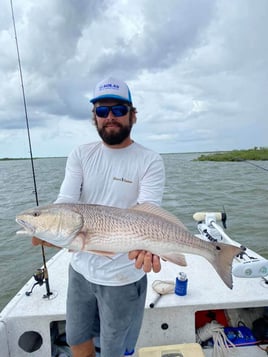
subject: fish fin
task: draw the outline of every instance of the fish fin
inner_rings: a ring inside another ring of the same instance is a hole
[[[178,225],[186,230],[188,230],[187,228],[176,216],[162,208],[161,207],[151,203],[146,202],[141,204],[136,205],[130,209],[132,209],[138,211],[149,213],[165,219],[173,223]]]
[[[227,286],[228,286],[231,290],[233,286],[232,273],[232,264],[234,257],[241,253],[242,249],[236,246],[231,245],[223,243],[214,242],[212,243],[215,247],[215,252],[214,256],[210,259],[211,258],[207,258],[213,266],[221,278]]]
[[[169,253],[165,255],[161,255],[161,258],[166,261],[168,261],[181,266],[187,266],[187,263],[184,255],[183,254],[173,253]]]
[[[116,255],[116,253],[112,252],[105,251],[93,250],[88,250],[86,251],[93,254],[105,256],[110,258]]]

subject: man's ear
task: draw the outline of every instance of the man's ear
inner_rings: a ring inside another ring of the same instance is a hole
[[[132,117],[132,124],[135,124],[137,120],[136,112],[137,113],[136,111],[132,111],[131,113]]]

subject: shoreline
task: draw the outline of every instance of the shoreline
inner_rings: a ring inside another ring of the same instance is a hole
[[[224,161],[235,162],[251,160],[256,161],[264,161],[268,160],[268,148],[252,148],[254,149],[243,150],[239,150],[225,151],[217,152],[210,154],[203,154],[193,161]]]

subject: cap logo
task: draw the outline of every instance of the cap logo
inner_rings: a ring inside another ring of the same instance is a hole
[[[118,86],[120,85],[109,83],[102,85],[99,87],[99,91],[107,90],[108,89],[119,90],[120,87]]]
[[[97,84],[94,91],[94,98],[93,98],[89,101],[94,104],[95,103],[99,100],[110,98],[119,99],[117,100],[126,101],[132,104],[131,94],[129,89],[126,83],[120,80],[116,79],[112,77],[109,77],[102,81]]]

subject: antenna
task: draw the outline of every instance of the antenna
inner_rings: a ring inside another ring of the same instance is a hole
[[[18,43],[15,19],[12,0],[10,0],[11,12],[15,38],[16,47],[18,63],[22,92],[24,108],[26,124],[28,139],[28,141],[30,156],[32,172],[34,186],[34,190],[36,203],[37,207],[39,204],[38,197],[36,180],[34,164],[32,150],[30,131],[28,116],[26,100],[22,70],[20,56],[19,48]],[[49,297],[52,293],[51,291],[50,293],[49,282],[48,273],[46,265],[46,260],[45,256],[44,247],[45,246],[41,245],[42,249],[42,253],[43,263],[44,269],[43,267],[45,281],[47,293],[44,297]]]

